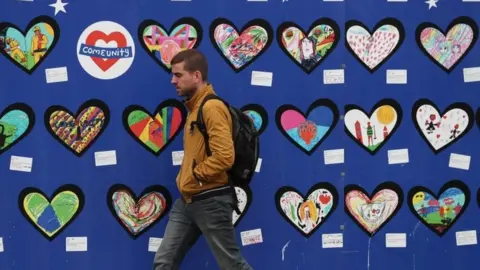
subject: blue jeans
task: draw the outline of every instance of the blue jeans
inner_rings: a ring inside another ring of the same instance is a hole
[[[182,199],[177,199],[172,208],[169,214],[169,219],[163,239],[160,246],[155,255],[153,270],[178,270],[186,254],[202,234],[203,234],[221,270],[254,270],[244,259],[235,238],[235,232],[232,222],[232,205],[233,199],[231,195],[220,195],[222,196],[211,197],[207,199],[186,204]]]

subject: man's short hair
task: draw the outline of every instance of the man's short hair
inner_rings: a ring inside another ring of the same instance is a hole
[[[171,65],[177,64],[183,62],[184,62],[184,69],[189,72],[193,72],[198,71],[201,73],[203,81],[208,81],[208,63],[205,56],[199,51],[195,49],[188,49],[182,51],[178,53],[173,57],[171,61]]]

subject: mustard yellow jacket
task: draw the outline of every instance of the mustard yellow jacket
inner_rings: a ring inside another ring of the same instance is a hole
[[[228,179],[227,172],[232,166],[234,162],[234,146],[232,138],[232,120],[228,108],[219,100],[210,100],[203,106],[203,117],[206,128],[209,135],[209,144],[212,155],[208,158],[205,148],[204,137],[197,127],[191,128],[192,121],[196,121],[199,107],[203,99],[210,94],[215,94],[212,84],[208,84],[204,89],[200,89],[188,100],[184,103],[188,111],[184,131],[183,143],[184,145],[184,156],[182,164],[176,180],[179,191],[187,203],[191,202],[191,197],[203,191],[222,187],[228,184]]]

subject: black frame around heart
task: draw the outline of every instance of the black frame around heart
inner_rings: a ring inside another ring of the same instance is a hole
[[[22,33],[25,38],[26,35],[26,31],[30,30],[35,24],[40,23],[45,23],[49,24],[52,28],[55,35],[53,40],[50,46],[44,55],[34,67],[30,71],[18,63],[8,55],[8,53],[2,48],[0,48],[0,53],[12,63],[28,74],[31,75],[43,62],[49,55],[55,47],[60,37],[60,28],[55,19],[45,15],[44,15],[33,18],[28,24],[25,28],[25,30],[20,29],[18,26],[9,22],[0,22],[0,31],[6,28],[13,28]]]
[[[233,223],[233,226],[236,227],[244,217],[248,211],[251,205],[253,199],[253,195],[252,191],[248,185],[244,185],[246,186],[235,186],[244,190],[247,196],[247,202],[244,209],[239,216],[236,222]],[[233,211],[232,214],[233,216]]]
[[[106,103],[98,99],[90,99],[81,104],[78,108],[75,114],[65,107],[61,105],[53,105],[49,107],[45,110],[44,117],[44,123],[47,130],[52,136],[56,140],[67,149],[78,157],[80,157],[87,152],[90,148],[98,139],[103,133],[108,126],[110,121],[110,112],[109,108]],[[50,116],[53,112],[61,110],[66,112],[73,116],[77,119],[78,115],[85,109],[92,106],[100,108],[102,110],[105,117],[103,124],[103,126],[98,133],[84,149],[79,153],[76,152],[72,149],[62,140],[58,136],[52,129],[49,124]]]
[[[337,106],[331,99],[321,98],[316,100],[310,105],[305,114],[297,107],[291,104],[286,104],[282,105],[276,110],[275,119],[277,127],[284,137],[286,137],[289,141],[303,152],[309,156],[311,156],[315,151],[323,142],[330,134],[335,128],[338,122],[339,118],[339,111]],[[281,117],[284,112],[288,110],[294,110],[303,115],[307,120],[311,111],[312,111],[318,107],[323,107],[321,106],[328,107],[332,111],[333,117],[332,123],[329,129],[317,144],[309,151],[300,146],[296,141],[294,141],[282,127],[281,122]]]
[[[474,124],[475,119],[475,115],[473,110],[467,103],[461,102],[456,102],[449,105],[441,112],[438,107],[433,102],[428,99],[418,99],[414,104],[412,108],[412,120],[417,131],[421,137],[432,151],[436,155],[443,151],[451,145],[457,142],[471,130]],[[419,108],[424,105],[429,105],[433,107],[438,112],[441,117],[447,112],[452,109],[458,108],[464,110],[467,114],[469,118],[469,122],[463,133],[457,136],[457,138],[437,150],[436,151],[423,133],[421,128],[418,124],[416,118],[416,113]]]
[[[344,187],[344,210],[347,215],[351,218],[358,227],[370,237],[372,237],[377,233],[397,215],[403,205],[404,199],[404,193],[401,187],[397,183],[390,181],[386,181],[376,186],[372,193],[368,193],[362,186],[355,184],[349,184]],[[393,191],[397,194],[398,198],[398,205],[392,213],[377,229],[377,230],[371,233],[367,230],[359,223],[355,217],[349,210],[346,201],[345,203],[346,196],[349,192],[353,191],[357,191],[361,192],[367,196],[370,200],[380,191],[385,189],[389,189]]]
[[[111,213],[124,230],[135,240],[140,236],[152,228],[157,223],[170,211],[172,204],[172,198],[170,193],[168,189],[161,185],[152,185],[147,187],[137,196],[129,186],[122,184],[114,184],[108,190],[106,198],[108,207]],[[115,210],[112,202],[112,198],[113,194],[118,191],[127,191],[137,204],[140,198],[149,193],[153,192],[157,192],[161,193],[164,197],[166,201],[166,207],[159,217],[143,230],[136,234],[132,232],[124,225],[122,221],[118,216]]]
[[[296,23],[292,21],[288,21],[284,22],[278,26],[276,36],[277,42],[281,50],[298,66],[307,74],[311,74],[334,50],[338,44],[341,36],[340,34],[340,30],[339,26],[334,20],[330,18],[324,17],[325,18],[320,18],[311,23],[305,34],[304,29]],[[334,31],[335,35],[335,40],[330,48],[327,52],[310,70],[305,68],[304,66],[297,62],[295,58],[291,56],[291,55],[288,51],[284,46],[282,41],[283,31],[290,27],[294,27],[302,31],[305,36],[308,36],[311,30],[318,25],[327,25],[331,27]]]
[[[469,17],[465,16],[460,16],[451,21],[444,32],[439,26],[435,24],[430,22],[426,22],[420,23],[417,27],[415,31],[415,40],[420,50],[435,64],[443,70],[448,74],[452,72],[461,61],[467,56],[470,51],[475,45],[478,38],[479,31],[478,26],[474,20]],[[452,27],[459,23],[469,25],[473,31],[473,37],[471,45],[469,47],[458,60],[455,64],[454,64],[448,69],[436,61],[425,49],[422,44],[420,37],[421,33],[424,29],[429,27],[434,28],[445,36]]]
[[[247,21],[242,28],[240,32],[236,25],[231,21],[225,18],[221,17],[216,19],[211,22],[209,29],[209,36],[214,48],[220,55],[229,66],[237,73],[243,70],[258,59],[264,53],[268,50],[272,43],[274,38],[273,33],[273,29],[269,22],[263,19],[258,18]],[[250,61],[244,64],[244,65],[237,69],[224,54],[218,46],[214,36],[215,28],[221,24],[228,24],[238,33],[239,37],[243,31],[249,27],[254,26],[259,26],[263,27],[266,31],[268,36],[268,39],[263,49]]]
[[[170,35],[173,29],[178,26],[182,24],[187,24],[191,25],[196,29],[197,33],[197,40],[192,48],[197,48],[201,44],[203,37],[203,29],[201,25],[195,18],[191,17],[183,17],[174,22],[169,29],[165,27],[157,21],[152,19],[148,19],[141,22],[138,28],[137,38],[141,46],[154,61],[160,66],[168,73],[170,74],[171,70],[149,50],[145,43],[143,39],[143,32],[146,27],[153,25],[157,26],[161,28]]]
[[[179,134],[183,131],[186,120],[187,111],[183,103],[178,100],[174,99],[166,99],[157,106],[154,111],[155,114],[153,115],[147,110],[143,106],[134,104],[135,105],[130,105],[124,109],[122,116],[122,122],[125,129],[130,136],[144,148],[151,153],[157,157],[166,150],[166,149],[175,139]],[[180,110],[182,115],[182,118],[180,126],[178,130],[160,150],[156,152],[147,146],[141,141],[135,135],[131,130],[128,124],[128,117],[131,112],[138,110],[142,111],[147,114],[153,119],[155,115],[165,107],[170,107],[168,106],[174,107]]]
[[[264,107],[258,104],[247,104],[247,105],[242,106],[240,110],[243,112],[250,110],[257,112],[262,118],[262,125],[258,131],[257,130],[258,135],[261,135],[264,131],[268,125],[268,114]]]
[[[344,130],[348,137],[349,137],[356,143],[365,150],[373,156],[389,141],[401,124],[403,117],[403,112],[400,104],[394,100],[389,98],[387,98],[379,101],[373,106],[369,113],[368,113],[361,107],[357,105],[353,104],[349,104],[345,105],[345,115],[351,110],[355,109],[360,111],[370,118],[373,112],[380,107],[384,105],[388,105],[394,108],[397,114],[397,122],[393,129],[389,133],[387,137],[374,151],[370,151],[367,147],[358,141],[348,130],[344,123]]]
[[[407,200],[408,198],[408,204],[409,208],[415,217],[420,221],[430,230],[436,234],[440,237],[443,237],[454,225],[460,218],[462,216],[469,205],[470,201],[470,190],[466,184],[459,180],[452,180],[447,182],[439,189],[438,193],[434,193],[428,188],[424,186],[413,186],[408,193]],[[429,223],[427,223],[424,219],[419,216],[414,207],[412,201],[413,196],[418,192],[423,192],[428,193],[433,196],[437,201],[439,197],[447,188],[457,188],[463,191],[465,195],[465,203],[462,207],[461,211],[451,223],[441,232],[438,231],[431,227]]]
[[[376,71],[388,61],[397,51],[402,45],[405,39],[405,30],[402,22],[394,18],[390,17],[387,17],[377,22],[377,23],[372,30],[363,23],[357,20],[350,20],[346,22],[345,27],[345,32],[344,36],[345,40],[345,47],[358,62],[372,74]],[[393,25],[398,29],[399,33],[399,40],[397,44],[390,54],[381,61],[378,65],[371,69],[357,56],[348,43],[347,37],[349,28],[353,26],[360,26],[367,30],[371,36],[377,29],[386,24]]]
[[[37,188],[33,187],[27,187],[20,191],[18,198],[18,206],[22,214],[31,225],[43,236],[50,241],[52,241],[66,229],[79,215],[82,211],[84,207],[85,201],[85,196],[81,188],[73,184],[66,184],[59,187],[53,192],[51,196],[47,196],[43,191]],[[70,191],[76,194],[78,198],[79,202],[79,206],[77,210],[69,221],[65,223],[65,225],[57,231],[54,235],[50,236],[44,233],[33,220],[30,219],[23,206],[23,202],[26,196],[31,193],[38,193],[45,197],[50,203],[55,196],[64,191]]]
[[[30,133],[34,126],[36,121],[35,116],[35,114],[32,108],[28,105],[24,103],[14,103],[10,105],[3,110],[0,115],[0,119],[5,115],[11,111],[15,110],[19,110],[27,114],[27,115],[29,119],[29,124],[27,128],[23,134],[21,135],[14,141],[11,144],[4,148],[0,148],[0,155],[7,151],[22,140],[25,137]],[[3,131],[2,129],[2,133],[3,135]]]
[[[328,182],[320,182],[315,184],[310,187],[306,194],[304,194],[292,186],[283,186],[278,189],[275,194],[275,205],[277,210],[280,214],[287,222],[290,225],[303,235],[304,237],[309,238],[326,222],[327,222],[329,218],[335,211],[338,205],[339,199],[339,195],[337,190],[335,186]],[[300,229],[294,224],[292,222],[284,213],[281,207],[280,202],[281,197],[284,193],[289,192],[295,192],[302,196],[304,202],[308,196],[317,189],[326,189],[331,193],[333,197],[333,201],[331,209],[321,222],[313,229],[308,233],[306,233]]]

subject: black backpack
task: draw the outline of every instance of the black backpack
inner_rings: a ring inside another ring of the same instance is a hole
[[[259,155],[259,135],[256,130],[252,120],[239,109],[229,105],[226,101],[214,94],[210,94],[204,98],[200,106],[195,124],[203,135],[205,143],[206,152],[208,156],[212,155],[209,145],[209,137],[204,123],[202,110],[204,105],[208,100],[217,99],[223,102],[229,110],[232,120],[232,135],[235,151],[235,160],[233,165],[228,172],[230,185],[243,187],[250,184],[252,178],[256,168]]]

